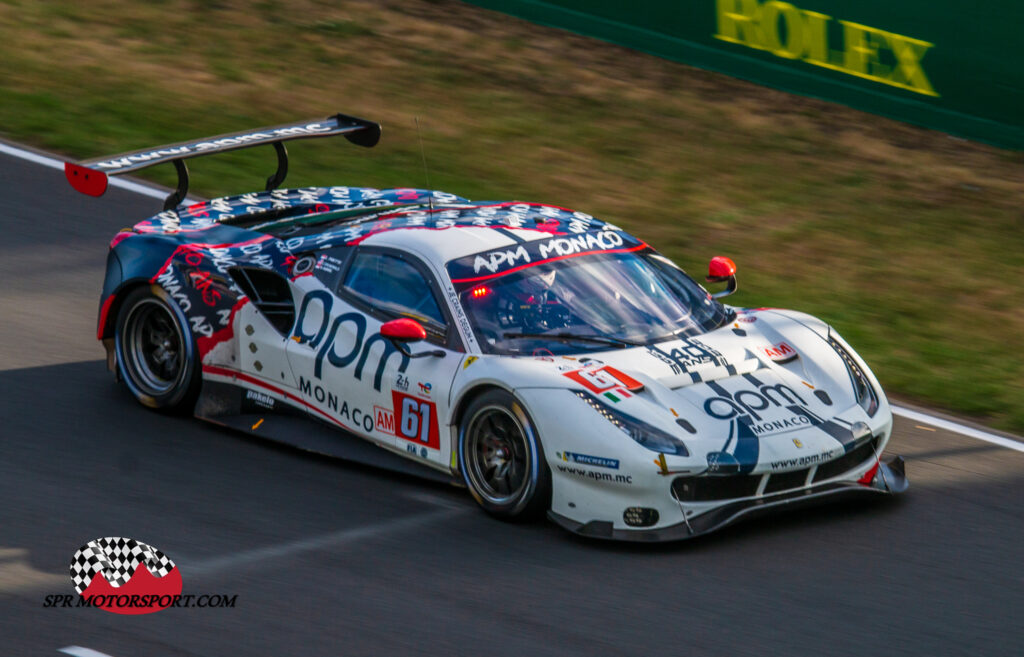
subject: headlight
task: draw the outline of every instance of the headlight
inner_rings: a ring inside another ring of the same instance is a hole
[[[682,456],[689,456],[689,452],[683,442],[671,435],[645,422],[606,405],[584,391],[573,391],[576,395],[637,443],[650,450],[657,452]]]
[[[879,406],[878,397],[865,374],[850,354],[831,334],[831,328],[828,334],[828,342],[842,359],[851,378],[858,404],[865,410],[869,417],[873,417]]]

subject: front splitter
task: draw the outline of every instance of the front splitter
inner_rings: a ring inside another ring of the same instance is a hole
[[[905,465],[901,456],[893,456],[881,462],[870,485],[851,481],[837,482],[788,492],[770,497],[729,503],[696,517],[672,526],[654,529],[616,529],[611,521],[593,521],[582,523],[572,520],[552,511],[548,511],[548,517],[561,527],[578,535],[599,539],[634,542],[664,542],[684,540],[706,534],[743,520],[790,509],[812,506],[842,499],[872,495],[893,495],[905,492],[909,486],[905,473]]]

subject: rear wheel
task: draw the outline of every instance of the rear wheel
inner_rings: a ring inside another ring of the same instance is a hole
[[[490,514],[505,519],[524,519],[536,517],[544,513],[550,506],[551,478],[539,437],[531,420],[519,401],[508,392],[496,389],[487,391],[472,401],[464,414],[459,430],[460,469],[466,483],[477,502]]]
[[[115,350],[120,376],[140,403],[155,409],[168,412],[192,412],[200,387],[200,368],[197,348],[186,318],[180,309],[161,288],[154,286],[139,287],[129,293],[121,305],[115,330]]]

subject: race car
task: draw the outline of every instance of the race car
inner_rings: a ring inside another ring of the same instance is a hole
[[[98,197],[105,191],[109,177],[163,162],[175,163],[180,181],[160,213],[116,234],[110,246],[97,326],[110,368],[140,403],[159,411],[189,413],[208,421],[316,451],[464,485],[485,511],[504,520],[546,516],[571,532],[597,538],[642,541],[686,539],[772,509],[848,496],[902,493],[908,485],[900,457],[881,458],[894,426],[888,402],[872,371],[832,327],[810,315],[788,310],[732,307],[719,300],[737,289],[736,265],[726,257],[711,258],[707,282],[726,285],[714,295],[642,240],[588,214],[542,203],[478,202],[436,190],[348,187],[278,189],[288,169],[284,140],[342,135],[357,146],[374,147],[382,133],[378,123],[341,115],[197,140],[66,165],[66,177],[78,191]],[[185,158],[269,143],[275,148],[279,166],[262,191],[184,205],[189,181]]]

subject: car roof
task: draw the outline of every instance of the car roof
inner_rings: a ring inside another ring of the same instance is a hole
[[[202,232],[230,225],[268,233],[286,241],[291,252],[302,252],[308,242],[318,247],[363,244],[396,248],[413,252],[440,264],[468,255],[560,235],[576,235],[619,228],[584,213],[553,205],[515,201],[476,202],[444,192],[403,188],[382,190],[351,187],[328,187],[279,190],[219,198],[163,212],[135,225],[135,231],[146,233],[196,233],[196,241],[212,241]]]
[[[359,235],[347,243],[391,247],[416,252],[438,263],[445,263],[464,256],[550,238],[556,235],[577,234],[607,229],[609,225],[588,215],[552,205],[520,202],[483,202],[420,207],[387,212],[371,219],[354,221],[347,225],[353,235],[358,230]]]

